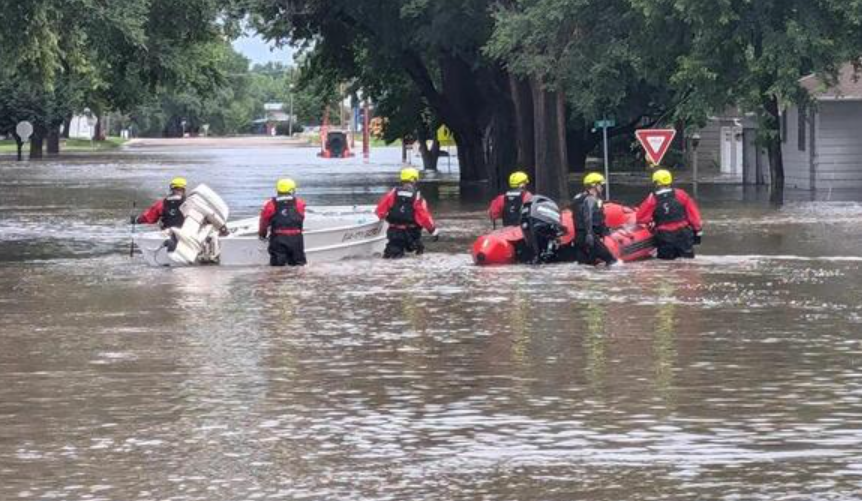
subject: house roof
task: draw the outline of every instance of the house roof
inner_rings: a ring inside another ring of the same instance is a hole
[[[808,91],[815,99],[824,101],[837,100],[862,100],[862,67],[852,63],[847,63],[839,70],[837,82],[828,82],[816,74],[805,77],[800,80],[800,85]]]

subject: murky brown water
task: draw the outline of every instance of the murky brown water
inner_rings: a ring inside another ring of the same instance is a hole
[[[797,202],[777,211],[735,188],[705,190],[704,202],[709,238],[698,261],[673,265],[653,262],[595,271],[570,265],[484,269],[472,267],[464,248],[486,227],[480,204],[460,201],[452,188],[428,189],[448,237],[420,259],[329,264],[294,270],[200,268],[176,270],[151,269],[127,257],[129,200],[151,201],[175,172],[210,184],[225,197],[237,216],[253,215],[280,173],[293,173],[310,204],[370,203],[380,195],[397,167],[397,151],[382,152],[376,163],[317,161],[308,150],[156,151],[24,166],[0,164],[0,500],[436,500],[858,500],[862,495],[862,207],[856,202]],[[639,189],[620,190],[633,200]]]

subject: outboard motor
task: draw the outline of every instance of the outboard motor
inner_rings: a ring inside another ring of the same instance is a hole
[[[223,200],[210,188],[202,184],[192,190],[180,209],[185,217],[182,227],[169,229],[170,237],[164,244],[172,265],[190,265],[198,263],[216,262],[220,251],[218,239],[218,233],[226,225],[229,214],[229,209]]]
[[[559,207],[554,201],[547,197],[537,195],[523,205],[521,212],[521,228],[526,242],[528,255],[526,260],[536,264],[552,262],[556,258],[556,254],[559,247],[559,238],[566,233]]]

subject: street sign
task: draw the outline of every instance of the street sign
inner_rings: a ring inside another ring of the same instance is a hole
[[[449,128],[444,125],[437,130],[437,139],[442,145],[447,146],[454,144],[454,136]]]
[[[594,124],[594,128],[597,129],[603,129],[612,128],[616,126],[616,124],[615,120],[610,120],[606,119],[604,120],[600,120],[595,122]]]
[[[16,129],[16,133],[21,139],[21,140],[26,142],[32,135],[33,131],[33,125],[28,121],[22,121],[17,124]]]
[[[669,150],[676,133],[675,129],[644,129],[636,131],[636,135],[638,140],[646,152],[647,158],[653,166],[658,166]]]

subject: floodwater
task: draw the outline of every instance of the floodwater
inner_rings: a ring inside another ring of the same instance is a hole
[[[34,164],[0,163],[0,500],[220,501],[271,500],[859,500],[862,492],[862,204],[855,201],[795,201],[773,210],[761,195],[729,186],[701,190],[708,235],[697,261],[673,264],[650,262],[596,270],[569,265],[483,269],[472,266],[466,250],[473,238],[487,229],[482,203],[462,200],[456,187],[425,187],[445,236],[424,257],[397,262],[357,261],[295,269],[241,268],[153,269],[128,256],[131,200],[140,208],[161,195],[167,180],[178,173],[209,184],[225,197],[236,217],[254,215],[280,175],[294,175],[310,205],[370,203],[383,193],[399,166],[397,150],[376,150],[373,162],[317,160],[312,149],[147,149]],[[634,203],[641,189],[615,190]]]

